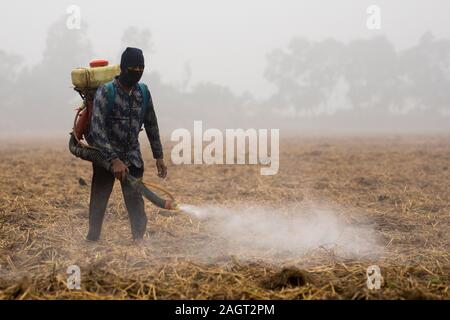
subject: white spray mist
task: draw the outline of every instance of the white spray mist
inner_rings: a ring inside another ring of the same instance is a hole
[[[338,256],[347,258],[374,257],[381,253],[382,248],[378,244],[374,230],[368,226],[356,225],[349,224],[333,210],[312,208],[308,209],[290,208],[275,208],[254,206],[250,207],[230,207],[181,205],[181,210],[193,217],[204,221],[204,224],[208,231],[223,239],[231,253],[255,257],[269,254],[274,255],[286,254],[292,258],[300,257],[308,253],[318,250],[327,250]]]

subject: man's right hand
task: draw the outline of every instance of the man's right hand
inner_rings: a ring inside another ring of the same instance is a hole
[[[125,173],[128,172],[128,168],[120,159],[116,158],[111,161],[112,165],[113,175],[114,173],[115,178],[119,179],[120,181],[124,181],[125,177]]]

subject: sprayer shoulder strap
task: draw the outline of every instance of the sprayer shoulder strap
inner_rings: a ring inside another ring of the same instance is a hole
[[[148,107],[149,103],[149,92],[147,86],[143,83],[139,83],[140,90],[143,98],[143,104],[140,115],[140,127],[142,127]],[[112,110],[114,105],[115,97],[115,88],[113,82],[113,81],[106,83],[105,86],[107,94],[107,113],[108,117],[112,114]]]
[[[140,128],[141,128],[144,122],[145,116],[147,112],[149,105],[149,91],[147,87],[144,83],[139,83],[139,85],[143,99],[143,105],[141,110],[140,121]]]
[[[105,85],[107,97],[107,117],[110,117],[112,113],[112,109],[114,104],[115,98],[115,88],[113,83],[112,81],[105,84]]]

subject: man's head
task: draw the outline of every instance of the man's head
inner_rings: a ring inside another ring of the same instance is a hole
[[[121,73],[119,77],[120,82],[127,87],[133,87],[137,83],[138,83],[142,76],[145,65],[144,64],[144,58],[143,53],[141,49],[128,47],[122,54],[121,59],[120,69],[121,67]]]

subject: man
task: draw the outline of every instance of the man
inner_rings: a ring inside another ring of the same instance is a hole
[[[139,178],[143,177],[144,167],[138,139],[141,122],[141,111],[146,110],[143,121],[146,132],[156,164],[159,177],[165,178],[167,174],[167,168],[164,162],[162,148],[157,121],[150,93],[146,87],[148,100],[147,108],[144,108],[144,96],[138,83],[142,76],[144,69],[144,57],[142,51],[136,48],[126,48],[121,57],[121,73],[113,80],[114,91],[114,102],[108,110],[108,89],[105,85],[98,88],[94,100],[90,129],[86,140],[100,151],[103,157],[112,164],[113,173],[93,164],[93,172],[89,210],[89,228],[87,240],[95,242],[99,239],[106,208],[116,178],[120,180],[122,191],[130,222],[133,239],[138,243],[142,240],[146,231],[147,219],[142,196],[132,188],[124,178],[126,172],[135,177]]]

